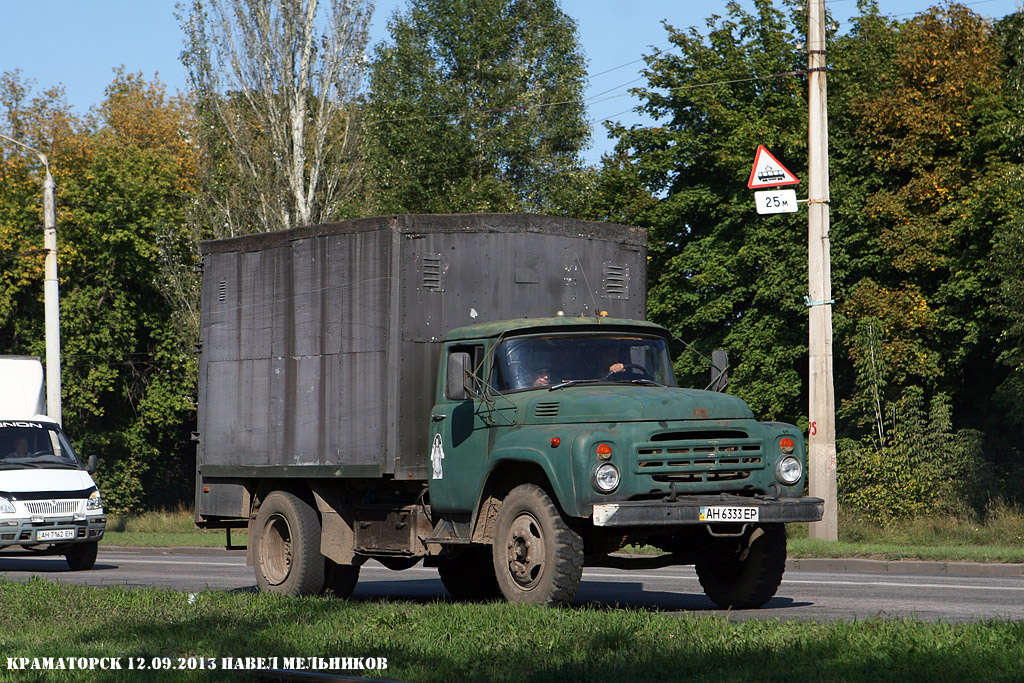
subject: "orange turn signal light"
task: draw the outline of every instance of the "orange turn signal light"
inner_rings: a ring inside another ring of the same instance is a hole
[[[795,448],[795,443],[793,439],[789,437],[783,437],[779,443],[780,449],[783,453],[788,454],[792,454]]]

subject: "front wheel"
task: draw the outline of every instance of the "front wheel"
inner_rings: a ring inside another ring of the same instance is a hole
[[[767,524],[754,529],[751,535],[736,539],[714,538],[712,547],[696,562],[696,571],[705,595],[722,608],[749,609],[761,607],[774,596],[780,584],[785,569],[786,555],[786,534],[784,524]]]
[[[92,542],[82,543],[71,545],[64,554],[67,562],[71,570],[75,571],[88,570],[93,568],[97,559],[98,547],[98,542],[94,541]]]
[[[261,591],[270,591],[292,596],[317,594],[323,589],[325,578],[325,559],[320,552],[321,525],[316,511],[307,503],[291,493],[283,491],[274,491],[267,496],[260,507],[255,520],[256,541],[254,559],[257,584]]]
[[[571,528],[560,510],[541,487],[531,484],[524,484],[513,489],[504,500],[497,514],[495,537],[492,552],[494,571],[502,593],[509,602],[557,605],[568,603],[574,598],[581,580],[583,561],[583,544],[581,536]]]

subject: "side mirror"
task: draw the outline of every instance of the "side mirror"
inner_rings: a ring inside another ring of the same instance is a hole
[[[466,352],[451,352],[448,357],[446,381],[446,395],[450,400],[461,401],[466,400],[471,395],[466,383],[467,371],[471,363],[470,354]]]
[[[98,463],[97,455],[90,455],[88,458],[86,470],[88,474],[92,475],[96,472]]]
[[[726,351],[722,349],[716,349],[712,351],[711,362],[711,381],[707,389],[718,392],[725,392],[728,385],[728,373],[729,363]]]

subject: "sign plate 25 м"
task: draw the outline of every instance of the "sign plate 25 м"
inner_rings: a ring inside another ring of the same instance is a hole
[[[766,214],[789,213],[798,211],[796,191],[792,189],[778,189],[774,190],[759,191],[754,193],[757,214]]]

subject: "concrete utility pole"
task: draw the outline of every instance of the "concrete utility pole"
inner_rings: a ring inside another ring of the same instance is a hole
[[[1,138],[35,153],[45,168],[46,175],[43,187],[45,269],[44,276],[44,302],[47,394],[47,414],[59,424],[62,422],[60,337],[59,308],[59,292],[57,268],[57,239],[55,209],[55,186],[45,154],[22,142],[0,134]]]
[[[824,499],[824,515],[821,521],[810,524],[810,538],[834,541],[838,539],[835,422],[832,339],[832,300],[830,274],[828,150],[825,16],[824,0],[809,0],[808,54],[809,96],[809,196],[808,253],[809,287],[809,429],[808,450],[810,495]]]

